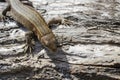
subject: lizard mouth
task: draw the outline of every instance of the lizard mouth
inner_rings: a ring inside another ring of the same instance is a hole
[[[57,50],[57,48],[53,48],[52,50],[51,48],[52,52],[56,52]]]
[[[57,48],[55,44],[53,45],[49,45],[51,46],[47,47],[51,52],[56,52],[57,50]]]

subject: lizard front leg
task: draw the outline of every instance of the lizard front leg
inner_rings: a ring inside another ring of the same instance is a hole
[[[25,34],[26,43],[24,48],[25,48],[24,54],[25,53],[32,53],[32,50],[34,50],[34,47],[33,47],[35,44],[35,42],[33,38],[34,35],[32,31],[30,31]]]

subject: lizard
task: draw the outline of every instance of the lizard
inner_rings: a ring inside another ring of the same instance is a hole
[[[22,0],[6,0],[8,3],[8,5],[6,9],[4,11],[3,9],[2,15],[5,16],[6,16],[7,12],[9,11],[14,20],[15,20],[23,25],[28,29],[34,33],[37,37],[39,41],[40,41],[42,45],[46,47],[49,51],[55,52],[57,51],[56,40],[55,36],[51,29],[49,27],[47,23],[41,15],[41,14],[36,11],[33,7],[26,5],[25,5],[20,1]]]

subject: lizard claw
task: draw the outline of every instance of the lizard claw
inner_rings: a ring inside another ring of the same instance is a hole
[[[74,23],[71,21],[66,19],[62,19],[62,20],[61,24],[66,25],[64,26],[71,25]]]

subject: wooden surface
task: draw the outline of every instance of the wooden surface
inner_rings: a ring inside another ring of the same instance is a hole
[[[105,0],[70,0],[72,1],[66,0],[65,1],[59,0],[29,0],[32,1],[35,9],[42,14],[46,21],[49,21],[51,18],[56,17],[60,17],[65,18],[71,21],[73,23],[71,24],[62,24],[58,25],[56,24],[51,28],[55,35],[58,42],[57,44],[58,46],[58,51],[55,53],[51,53],[45,49],[37,39],[35,39],[36,43],[34,47],[35,47],[35,49],[32,53],[35,55],[33,56],[30,54],[28,57],[25,52],[24,54],[25,47],[24,49],[25,43],[25,34],[28,30],[23,27],[23,26],[19,24],[19,25],[13,20],[8,21],[5,26],[1,20],[0,25],[0,75],[0,79],[5,80],[9,79],[12,80],[24,80],[28,79],[33,80],[39,79],[37,80],[120,80],[120,48],[119,43],[120,45],[120,31],[119,24],[120,26],[119,15],[120,15],[119,11],[119,6],[120,2],[116,0],[109,0],[111,1]],[[0,10],[2,11],[5,7],[7,4],[3,2],[0,2]]]

